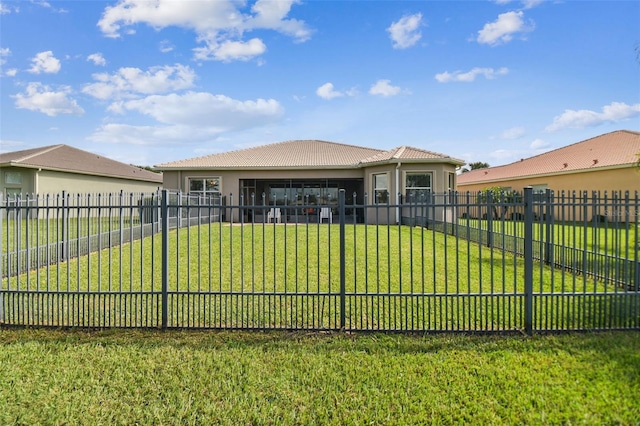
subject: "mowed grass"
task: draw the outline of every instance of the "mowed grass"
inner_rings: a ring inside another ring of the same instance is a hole
[[[422,335],[363,335],[269,332],[102,331],[98,332],[0,328],[0,424],[64,424],[157,424],[172,425],[235,424],[330,424],[607,424],[636,425],[640,416],[640,339],[637,332],[534,336]]]
[[[268,292],[337,292],[340,285],[340,263],[344,254],[346,292],[350,293],[373,294],[470,294],[521,293],[524,289],[524,262],[522,258],[472,242],[420,227],[360,225],[345,227],[345,253],[339,251],[339,225],[255,225],[231,226],[225,223],[197,226],[169,232],[168,271],[169,291]],[[46,266],[39,269],[3,280],[3,288],[48,289],[67,291],[141,291],[159,290],[162,277],[162,235],[157,235],[68,261]],[[538,265],[534,274],[535,291],[560,292],[575,287],[576,279],[563,271]],[[578,284],[589,291],[602,291],[605,286],[581,275]]]
[[[234,225],[216,223],[170,231],[168,255],[169,327],[240,328],[339,329],[340,263],[345,264],[346,324],[347,329],[390,330],[510,330],[523,328],[524,262],[522,258],[448,235],[420,227],[350,225],[345,228],[345,253],[339,250],[339,225]],[[160,234],[144,239],[5,279],[1,282],[4,289],[49,292],[45,298],[22,293],[8,294],[5,321],[11,324],[82,326],[153,325],[157,323],[161,310],[159,297],[146,296],[149,292],[160,293],[162,278],[162,243]],[[592,298],[570,298],[543,299],[537,309],[544,317],[545,328],[591,329],[604,327],[627,328],[638,322],[637,302],[628,298],[617,300],[596,296]],[[587,294],[619,291],[587,277],[537,264],[533,276],[534,291],[538,293],[568,294],[572,292]],[[99,292],[100,298],[84,294]]]
[[[546,241],[547,235],[555,245],[600,253],[604,253],[617,257],[635,259],[638,237],[638,226],[635,222],[623,223],[610,223],[606,222],[600,223],[596,226],[593,222],[583,221],[564,223],[560,220],[556,220],[550,227],[543,221],[535,220],[532,227],[534,241]],[[502,235],[524,237],[524,221],[516,221],[496,219],[492,221],[493,238],[499,240]],[[486,230],[490,228],[488,220],[468,219],[459,219],[457,223],[463,232],[466,228]]]

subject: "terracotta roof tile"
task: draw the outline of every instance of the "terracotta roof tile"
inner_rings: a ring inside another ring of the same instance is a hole
[[[55,170],[76,173],[83,173],[96,175],[162,183],[162,175],[134,166],[123,163],[69,146],[62,144],[0,154],[0,165],[9,166],[39,168],[47,170]]]
[[[156,166],[160,169],[184,169],[205,168],[210,169],[243,168],[340,168],[359,167],[364,164],[389,161],[395,159],[419,159],[423,160],[432,159],[447,160],[464,164],[463,160],[456,160],[444,155],[409,147],[402,147],[387,151],[371,148],[317,140],[294,140],[250,148],[160,164]]]
[[[475,170],[461,174],[457,179],[458,185],[471,184],[504,179],[569,172],[634,164],[638,159],[637,155],[640,151],[640,132],[621,130],[605,134],[506,165]]]

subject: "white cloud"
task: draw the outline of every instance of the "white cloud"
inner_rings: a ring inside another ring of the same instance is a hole
[[[483,28],[478,31],[477,41],[483,44],[496,45],[508,42],[512,39],[514,34],[527,32],[533,30],[533,24],[526,26],[523,20],[524,13],[521,11],[511,11],[499,15],[496,21],[485,24]]]
[[[545,0],[523,0],[522,2],[523,6],[525,9],[529,9],[537,6],[541,4]],[[494,2],[499,5],[505,5],[512,2],[510,1],[512,0],[495,0]]]
[[[299,2],[296,0],[282,0],[278,1],[266,0],[258,0],[251,8],[254,15],[248,18],[243,27],[248,30],[259,29],[271,29],[293,37],[297,42],[304,42],[310,38],[311,32],[304,22],[296,19],[285,19],[289,13],[292,5]]]
[[[18,71],[16,68],[10,68],[12,69],[8,69],[5,73],[5,75],[12,77],[16,75]]]
[[[189,92],[183,95],[174,94],[149,96],[143,99],[122,102],[115,104],[114,108],[123,111],[135,111],[153,118],[162,124],[158,126],[137,126],[115,123],[106,124],[95,131],[90,138],[95,141],[127,143],[141,145],[181,143],[185,141],[196,142],[213,139],[226,132],[243,130],[257,127],[279,121],[284,113],[282,106],[273,99],[266,100],[240,101],[224,96],[201,92]]]
[[[613,123],[638,116],[640,115],[640,103],[632,105],[628,105],[620,102],[614,102],[603,107],[601,113],[589,110],[566,110],[560,115],[554,117],[553,123],[546,127],[547,131],[552,132],[567,128],[578,128],[593,127],[605,123]]]
[[[45,51],[37,54],[32,60],[32,67],[28,71],[35,74],[46,73],[57,73],[61,68],[61,64],[59,60],[53,56],[53,51]]]
[[[500,135],[500,139],[510,140],[517,139],[521,137],[525,134],[525,130],[524,127],[511,127],[513,128],[505,129]]]
[[[106,61],[102,54],[100,53],[95,53],[93,54],[92,54],[87,57],[87,61],[90,61],[99,66],[104,66],[106,65]]]
[[[539,150],[548,148],[551,144],[541,139],[536,139],[530,143],[530,149],[535,150]]]
[[[112,143],[123,143],[129,145],[169,145],[178,143],[183,145],[186,141],[193,142],[200,141],[212,138],[219,134],[219,130],[213,129],[194,129],[183,126],[137,126],[125,124],[111,123],[99,127],[88,139],[95,142]]]
[[[415,45],[420,39],[422,35],[419,29],[422,24],[422,13],[415,13],[417,14],[403,16],[399,21],[394,22],[387,28],[390,38],[393,42],[393,48],[398,49],[404,49]]]
[[[4,3],[0,2],[0,15],[8,14],[14,12],[19,12],[19,8],[15,6],[12,7],[7,5]]]
[[[179,2],[171,0],[158,0],[151,2],[144,0],[120,0],[117,4],[106,8],[98,24],[104,35],[108,37],[120,37],[121,31],[137,24],[146,24],[158,30],[172,26],[185,28],[195,31],[198,42],[203,42],[205,46],[194,50],[197,59],[230,61],[235,59],[246,60],[262,53],[267,49],[261,39],[254,38],[248,41],[243,40],[244,33],[255,30],[272,30],[289,36],[299,43],[310,39],[311,31],[303,21],[286,18],[296,0],[283,0],[279,1],[259,0],[252,5],[250,11],[242,10],[247,7],[246,3],[233,0],[203,0],[187,2]]]
[[[476,67],[467,72],[455,71],[452,73],[446,72],[435,75],[435,79],[440,83],[455,82],[473,82],[478,75],[482,75],[487,79],[493,79],[499,76],[508,74],[509,70],[505,67],[495,70],[492,68],[482,68]]]
[[[114,74],[102,73],[93,74],[93,78],[98,82],[86,85],[81,91],[99,99],[113,99],[130,97],[137,93],[146,95],[164,93],[169,91],[187,89],[193,86],[196,74],[190,67],[177,64],[173,66],[160,66],[152,67],[145,71],[133,67],[121,68]]]
[[[544,2],[544,0],[523,0],[522,2],[525,9],[530,9],[536,7]]]
[[[2,65],[6,63],[6,59],[5,58],[11,55],[11,52],[9,48],[0,48],[0,65]]]
[[[84,111],[77,103],[74,99],[68,98],[71,93],[71,88],[67,86],[60,87],[56,92],[47,86],[40,83],[35,82],[27,84],[26,93],[20,93],[14,96],[16,107],[20,109],[27,109],[33,111],[38,111],[52,117],[61,114],[67,114],[82,115]]]
[[[386,80],[379,80],[374,84],[373,84],[369,90],[369,94],[374,95],[379,95],[385,97],[393,96],[397,95],[402,92],[401,88],[397,86],[393,86],[390,84],[390,80]]]
[[[205,127],[213,127],[228,130],[252,127],[272,122],[280,119],[283,114],[283,107],[275,100],[258,99],[254,101],[239,101],[223,95],[215,95],[204,92],[188,92],[182,95],[174,94],[149,96],[142,99],[126,101],[120,105],[123,110],[135,111],[153,118],[161,123]]]
[[[213,59],[224,62],[229,62],[235,60],[247,61],[256,56],[262,55],[267,50],[265,45],[259,38],[254,38],[246,42],[227,40],[221,43],[207,43],[206,47],[197,48],[193,49],[195,59],[202,60],[209,60]]]
[[[341,97],[345,96],[345,94],[334,89],[334,85],[332,83],[328,82],[319,87],[316,91],[316,94],[321,98],[329,100],[337,97]]]
[[[160,42],[159,47],[160,52],[165,53],[166,53],[170,52],[174,50],[174,46],[168,40],[164,40]]]

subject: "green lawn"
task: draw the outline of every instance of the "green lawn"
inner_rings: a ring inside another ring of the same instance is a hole
[[[594,424],[636,425],[640,416],[640,340],[638,332],[536,336],[482,336],[454,335],[416,336],[373,334],[364,335],[269,332],[201,332],[115,331],[95,332],[0,328],[0,425],[69,424],[153,424],[176,425],[231,424],[334,424]]]
[[[338,225],[233,225],[218,223],[171,232],[169,236],[169,327],[339,328],[340,257]],[[496,330],[521,328],[523,323],[524,262],[521,258],[420,227],[359,225],[346,227],[345,273],[346,327],[354,329],[489,329]],[[156,326],[160,311],[161,267],[161,237],[155,236],[3,280],[3,289],[55,292],[45,297],[17,295],[7,295],[7,322],[54,325],[109,326]],[[540,298],[535,310],[545,321],[540,328],[628,328],[639,322],[639,301],[624,294],[617,300],[599,293],[620,291],[584,276],[537,263],[533,278],[535,292],[553,294],[556,298]],[[584,293],[584,297],[563,297],[570,292]],[[100,296],[83,296],[86,291],[100,292]],[[150,291],[157,293],[153,298],[145,296]],[[107,322],[99,321],[102,316],[110,316]]]
[[[307,226],[257,225],[232,226],[224,223],[172,230],[169,237],[169,290],[174,291],[262,292],[335,292],[340,286],[339,225],[311,225]],[[346,227],[344,260],[348,293],[417,294],[485,294],[522,292],[524,267],[522,258],[474,243],[420,227],[359,225]],[[157,235],[47,267],[9,279],[11,288],[75,291],[147,291],[159,288],[161,280],[161,235]],[[535,291],[558,292],[572,289],[575,279],[549,267],[538,266],[534,275]],[[604,286],[581,275],[578,283],[589,291],[604,291]],[[3,287],[10,285],[5,277]]]
[[[589,222],[576,222],[564,223],[557,221],[552,224],[548,233],[547,226],[544,222],[537,221],[533,222],[533,237],[535,241],[543,242],[547,240],[547,234],[549,233],[551,240],[555,245],[580,249],[584,249],[595,252],[608,254],[617,257],[634,259],[638,231],[635,223],[624,224],[602,223],[596,226]],[[503,235],[524,238],[524,221],[501,220],[495,219],[491,223],[494,234],[494,238],[499,239]],[[488,230],[489,225],[487,220],[469,219],[459,219],[460,232],[464,232],[465,228]]]

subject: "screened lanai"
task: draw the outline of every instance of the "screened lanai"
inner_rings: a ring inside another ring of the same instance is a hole
[[[264,204],[280,208],[280,212],[287,221],[302,220],[318,220],[319,208],[329,206],[334,216],[339,214],[337,207],[339,190],[345,188],[345,202],[347,206],[357,204],[362,205],[364,201],[364,179],[330,179],[241,179],[240,184],[242,197],[241,204],[248,206],[260,206]],[[246,209],[245,219],[249,220],[255,214],[257,219],[265,209]],[[355,214],[357,222],[363,220],[362,215],[355,212],[353,208],[348,208],[345,213],[352,221]]]

